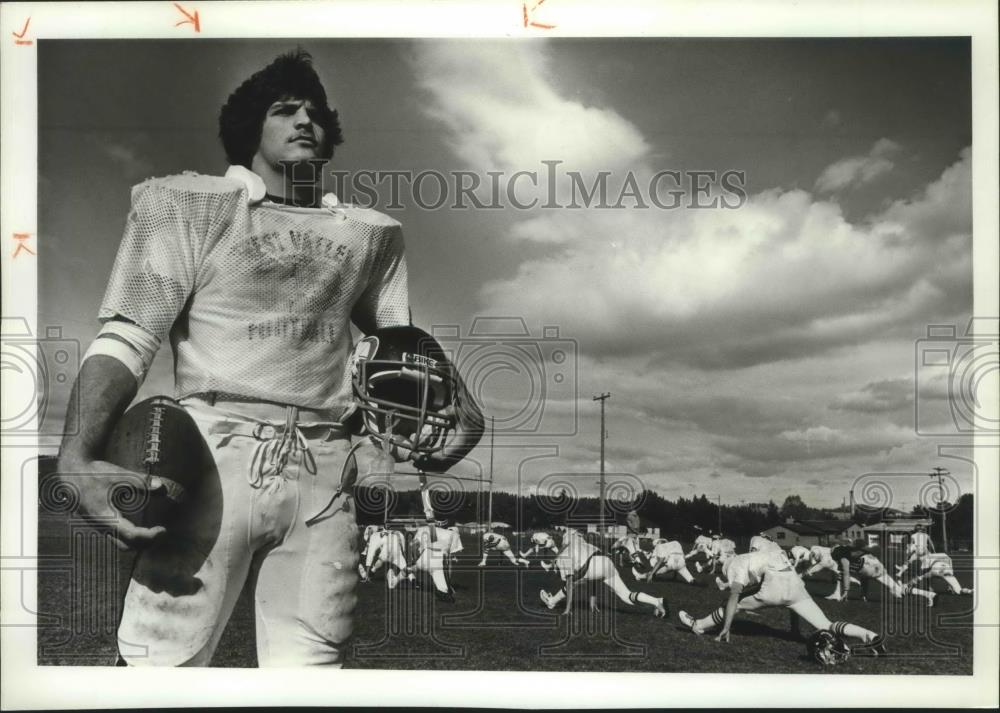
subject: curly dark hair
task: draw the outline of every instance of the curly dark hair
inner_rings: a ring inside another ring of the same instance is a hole
[[[290,98],[310,100],[319,112],[317,122],[325,132],[325,140],[321,152],[322,158],[332,158],[334,147],[344,142],[337,111],[328,106],[326,93],[313,66],[310,54],[300,49],[278,57],[270,64],[247,79],[230,95],[219,115],[219,133],[227,158],[231,165],[239,165],[249,168],[260,143],[261,131],[267,109],[276,101]]]

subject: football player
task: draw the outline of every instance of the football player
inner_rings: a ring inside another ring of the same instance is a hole
[[[716,571],[725,557],[735,554],[735,542],[730,539],[723,538],[718,534],[714,534],[713,537],[709,561],[704,569],[712,573]],[[698,571],[703,571],[700,567]]]
[[[797,572],[801,572],[803,568],[811,564],[811,553],[809,549],[799,545],[794,545],[790,551],[790,561]]]
[[[930,537],[926,532],[923,524],[916,524],[915,532],[910,535],[908,547],[907,551],[908,559],[897,567],[896,572],[897,577],[902,576],[912,563],[935,551]]]
[[[713,542],[712,537],[705,535],[698,535],[695,539],[691,550],[685,555],[685,559],[689,560],[700,555],[703,556],[706,561],[710,561]],[[699,574],[703,568],[701,562],[696,562],[695,565]]]
[[[367,525],[362,535],[358,568],[361,581],[367,583],[370,579],[370,574],[366,565],[368,551],[372,538],[380,529],[378,525]]]
[[[553,595],[542,589],[539,596],[548,609],[553,609],[565,600],[565,605],[562,613],[568,615],[571,611],[574,588],[583,583],[604,583],[627,606],[632,607],[640,603],[652,606],[655,617],[664,618],[667,614],[666,600],[640,592],[631,591],[621,578],[612,560],[584,538],[578,531],[570,529],[566,533],[566,539],[562,550],[556,560],[556,568],[564,582],[564,586]],[[590,594],[590,610],[598,611],[595,595]]]
[[[526,551],[520,553],[519,560],[527,567],[530,563],[527,557],[539,554],[543,552],[550,552],[555,556],[559,554],[559,549],[552,535],[544,531],[537,531],[532,534],[530,541],[532,546]],[[541,567],[546,571],[550,571],[554,565],[550,562],[543,558],[540,562]]]
[[[801,579],[797,576],[785,554],[771,550],[763,550],[740,555],[726,554],[722,555],[722,571],[728,582],[729,595],[725,604],[700,619],[696,619],[685,611],[678,612],[681,622],[694,633],[701,635],[717,627],[721,627],[715,641],[729,642],[732,623],[738,611],[752,611],[769,607],[785,607],[817,629],[830,631],[837,636],[855,638],[873,649],[875,654],[884,653],[882,639],[868,629],[843,621],[831,622],[809,595]]]
[[[507,558],[510,562],[516,566],[528,566],[526,561],[519,560],[514,554],[506,537],[498,533],[492,531],[488,531],[482,535],[482,545],[483,555],[481,560],[477,566],[484,567],[492,553],[497,553],[502,555]]]
[[[773,551],[782,551],[784,549],[770,538],[763,534],[760,534],[752,537],[749,544],[749,551],[752,552],[764,550]]]
[[[833,560],[831,553],[831,547],[817,546],[810,547],[810,559],[811,565],[803,576],[813,576],[821,571],[826,570],[834,573],[839,582],[841,575],[841,571],[838,563]],[[861,581],[852,575],[851,583],[861,586]]]
[[[827,599],[838,601],[846,600],[852,581],[861,580],[861,585],[864,589],[866,581],[875,580],[882,584],[896,598],[901,598],[908,593],[924,597],[928,602],[929,607],[933,605],[936,593],[912,587],[907,591],[886,572],[881,562],[873,555],[860,548],[844,544],[831,549],[831,557],[838,565],[841,575],[838,579],[835,590]]]
[[[648,556],[641,546],[640,534],[642,528],[638,514],[634,511],[629,511],[626,520],[626,533],[613,544],[611,548],[612,555],[617,549],[624,553],[625,557],[632,566],[632,573],[635,580],[644,577],[649,571],[649,561]]]
[[[414,536],[414,542],[417,546],[417,556],[411,567],[411,571],[424,572],[431,578],[437,595],[441,600],[454,601],[453,589],[450,583],[450,560],[462,547],[457,531],[430,524],[418,528]]]
[[[124,548],[140,548],[124,603],[117,639],[123,660],[132,665],[208,666],[248,575],[254,570],[257,656],[260,665],[341,665],[343,648],[351,636],[358,578],[358,538],[351,482],[356,473],[350,440],[355,428],[351,373],[352,321],[362,333],[388,341],[410,339],[409,352],[440,365],[441,359],[422,355],[412,335],[401,224],[378,211],[343,205],[333,194],[321,195],[322,168],[342,141],[341,126],[308,55],[300,51],[280,57],[237,87],[220,110],[219,132],[230,166],[223,178],[191,173],[147,180],[133,189],[124,234],[98,315],[103,326],[84,358],[73,392],[58,464],[60,476],[77,494],[80,514]],[[169,526],[140,527],[121,516],[109,495],[140,477],[102,460],[107,437],[139,389],[161,343],[169,337],[174,358],[175,396],[196,422],[215,459],[200,491]],[[405,418],[397,403],[385,417],[405,440],[392,454],[425,471],[442,472],[463,458],[482,437],[482,416],[456,373],[436,387],[429,368],[415,365],[398,372],[420,396]],[[449,425],[447,438],[431,448],[420,432],[431,417]],[[427,404],[429,389],[442,399]]]
[[[379,528],[371,534],[367,547],[365,559],[366,581],[384,565],[387,566],[385,578],[389,589],[395,589],[399,583],[405,581],[411,584],[415,584],[415,576],[408,565],[406,555],[406,537],[402,531]]]
[[[643,578],[646,581],[652,581],[657,574],[675,572],[689,584],[697,584],[687,568],[683,548],[680,542],[659,538],[653,541],[653,548],[650,557],[650,569]]]
[[[919,559],[920,574],[903,584],[904,590],[909,594],[916,585],[932,578],[940,578],[945,582],[953,594],[958,595],[972,594],[974,590],[961,586],[954,574],[953,564],[950,556],[944,553],[927,552]]]

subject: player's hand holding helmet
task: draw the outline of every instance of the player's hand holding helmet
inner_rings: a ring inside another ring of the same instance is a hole
[[[807,640],[807,650],[811,658],[824,665],[835,665],[846,662],[851,654],[851,650],[844,640],[828,630],[818,630]]]
[[[482,433],[482,415],[467,393],[455,368],[438,342],[426,332],[414,326],[398,326],[379,329],[361,339],[355,348],[351,361],[352,386],[365,430],[371,439],[397,462],[412,461],[420,470],[443,471],[465,456],[477,443]]]

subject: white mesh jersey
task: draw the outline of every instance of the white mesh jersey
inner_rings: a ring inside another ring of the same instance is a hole
[[[567,533],[564,549],[559,554],[556,560],[556,566],[562,578],[566,579],[577,572],[588,560],[593,555],[601,554],[599,548],[589,543],[582,535]]]
[[[409,323],[407,274],[400,223],[376,211],[346,206],[330,208],[300,208],[265,202],[251,205],[245,184],[235,179],[187,174],[147,180],[132,189],[132,206],[99,316],[103,321],[121,315],[162,339],[169,335],[175,359],[175,391],[178,398],[196,393],[216,392],[315,409],[344,410],[350,402],[349,371],[346,367],[351,349],[350,321],[365,333],[381,327]]]
[[[730,583],[737,583],[745,587],[759,585],[768,571],[779,571],[789,569],[790,563],[783,551],[762,550],[734,556],[727,564],[725,574]]]

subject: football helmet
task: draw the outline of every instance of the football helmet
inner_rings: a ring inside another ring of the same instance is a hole
[[[809,656],[819,663],[825,665],[836,665],[846,662],[851,654],[850,648],[842,638],[827,630],[817,630],[807,641],[807,649]]]
[[[455,370],[437,340],[421,329],[411,326],[396,326],[376,330],[359,341],[354,350],[351,361],[352,388],[367,432],[373,443],[381,447],[398,463],[439,452],[456,426],[455,415],[441,413],[453,405],[456,397],[456,381]]]

